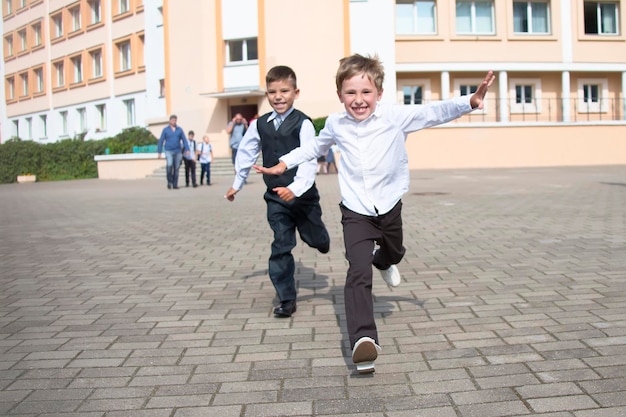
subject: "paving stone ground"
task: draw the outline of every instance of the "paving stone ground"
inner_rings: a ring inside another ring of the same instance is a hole
[[[357,376],[351,363],[346,333],[342,289],[347,266],[343,253],[336,175],[318,176],[324,214],[333,241],[330,253],[323,255],[299,242],[295,250],[299,288],[298,312],[290,319],[276,319],[271,314],[274,292],[266,272],[271,234],[265,218],[262,180],[256,175],[232,204],[223,199],[231,178],[217,178],[213,186],[168,191],[162,179],[123,181],[89,180],[0,186],[0,416],[28,417],[210,417],[301,416],[430,417],[613,417],[626,416],[626,166],[413,171],[410,190],[403,200],[406,256],[399,266],[404,282],[392,290],[375,274],[375,309],[382,348],[374,376]]]

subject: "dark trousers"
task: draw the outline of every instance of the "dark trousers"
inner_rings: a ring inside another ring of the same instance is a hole
[[[211,184],[210,175],[210,162],[208,163],[201,163],[201,168],[200,183],[202,186],[204,177],[206,175],[207,186]]]
[[[367,336],[373,339],[378,343],[378,338],[373,308],[372,287],[373,272],[372,265],[381,270],[387,269],[401,261],[405,253],[403,241],[402,219],[401,215],[402,203],[398,202],[391,211],[383,215],[377,216],[365,216],[354,212],[341,205],[343,232],[345,245],[346,257],[349,264],[344,291],[344,297],[347,325],[351,349],[359,338]],[[373,254],[376,242],[380,248]]]
[[[189,186],[190,182],[190,176],[191,178],[191,183],[196,186],[196,164],[195,160],[184,158],[183,158],[185,169],[185,175],[186,185]]]
[[[274,234],[274,239],[271,245],[271,252],[268,265],[269,276],[275,288],[280,301],[296,300],[295,265],[294,258],[291,252],[296,245],[296,228],[302,240],[312,248],[328,248],[330,241],[329,235],[322,219],[322,212],[319,202],[319,196],[315,190],[315,198],[297,198],[288,204],[279,198],[275,192],[267,191],[264,196],[267,206],[267,217],[269,225]]]

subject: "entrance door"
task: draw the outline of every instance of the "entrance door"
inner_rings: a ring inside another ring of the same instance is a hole
[[[237,113],[241,113],[242,115],[249,123],[252,119],[258,112],[258,106],[253,104],[249,105],[238,105],[230,107],[230,117],[229,122]]]

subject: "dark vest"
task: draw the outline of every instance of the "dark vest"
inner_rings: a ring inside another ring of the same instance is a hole
[[[310,118],[295,108],[283,122],[278,131],[275,130],[273,121],[269,123],[267,120],[272,113],[265,114],[257,120],[257,128],[261,142],[261,148],[264,167],[271,167],[279,163],[279,158],[300,146],[300,131],[303,121]],[[278,176],[263,174],[263,178],[269,192],[275,187],[285,187],[292,183],[295,177],[297,168],[295,167]],[[308,197],[309,194],[318,194],[314,183],[311,188],[300,197]]]

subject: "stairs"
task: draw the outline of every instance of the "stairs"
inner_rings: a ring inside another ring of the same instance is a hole
[[[217,176],[234,178],[234,168],[230,157],[224,157],[220,158],[215,158],[211,164],[211,177]],[[146,178],[166,178],[166,172],[165,165],[152,173],[146,176]],[[179,174],[179,178],[182,178],[184,183],[184,177],[185,173],[184,168],[184,163],[181,163]],[[201,171],[200,163],[196,161],[196,174],[198,178]]]

